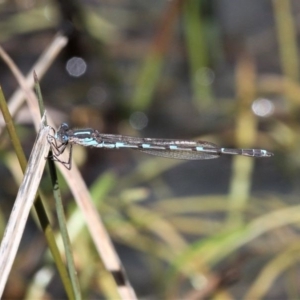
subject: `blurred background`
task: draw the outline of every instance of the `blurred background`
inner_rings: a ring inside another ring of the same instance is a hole
[[[128,150],[106,150],[75,147],[74,156],[113,241],[139,299],[296,299],[300,298],[299,233],[300,212],[299,195],[300,158],[299,153],[300,74],[298,52],[300,3],[292,0],[255,0],[249,1],[227,0],[154,0],[40,1],[36,0],[12,1],[0,0],[0,43],[24,74],[28,73],[59,32],[68,36],[69,41],[44,75],[38,74],[47,111],[58,125],[63,121],[76,128],[93,127],[99,132],[158,138],[197,139],[213,142],[223,147],[266,149],[275,153],[273,158],[258,159],[225,156],[215,160],[197,161],[179,161],[154,157]],[[4,295],[6,299],[38,299],[64,298],[65,294],[42,233],[31,216]],[[103,267],[84,226],[72,242],[73,252],[84,299],[110,298],[109,289],[105,284]],[[0,166],[1,178],[0,227],[2,235],[20,182],[19,168],[8,135],[4,133],[1,138]],[[30,113],[25,105],[19,109],[15,121],[25,150],[29,156],[35,137]],[[19,86],[8,67],[0,60],[0,83],[8,100]],[[67,186],[61,177],[67,219],[72,217],[77,209]],[[50,214],[55,210],[50,189],[46,180],[43,185]]]

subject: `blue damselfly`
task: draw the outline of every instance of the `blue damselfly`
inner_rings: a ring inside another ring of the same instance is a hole
[[[57,132],[53,129],[54,134],[48,136],[48,142],[51,144],[53,152],[53,159],[62,163],[67,169],[71,169],[72,148],[73,144],[84,146],[108,149],[118,149],[127,148],[141,151],[153,155],[170,158],[189,160],[201,160],[218,158],[221,155],[239,155],[251,157],[270,157],[274,154],[264,149],[241,149],[221,148],[214,144],[209,142],[203,141],[181,140],[171,139],[144,138],[110,134],[104,134],[100,133],[96,130],[90,128],[73,130],[69,128],[68,124],[62,123]],[[65,150],[69,145],[69,156],[68,161],[65,162],[60,160],[59,157]]]

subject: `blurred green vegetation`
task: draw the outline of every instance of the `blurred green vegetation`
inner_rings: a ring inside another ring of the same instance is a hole
[[[129,125],[132,112],[141,111],[161,125],[161,138],[165,132],[179,138],[176,133],[199,135],[221,145],[242,148],[263,148],[275,152],[276,156],[267,161],[236,157],[231,160],[221,160],[217,166],[212,161],[213,179],[209,187],[201,185],[200,180],[210,176],[210,166],[201,162],[191,163],[198,168],[185,169],[186,162],[150,157],[129,152],[121,154],[76,149],[74,155],[90,187],[90,192],[110,234],[117,247],[130,279],[139,297],[151,296],[166,299],[199,299],[204,298],[237,299],[296,299],[300,297],[300,291],[297,283],[299,239],[298,226],[300,218],[298,177],[299,173],[299,117],[300,93],[296,14],[293,10],[294,2],[287,0],[269,0],[266,15],[271,14],[275,22],[268,25],[260,35],[249,32],[223,34],[216,2],[185,0],[176,0],[168,2],[158,1],[154,4],[130,1],[109,3],[102,1],[96,4],[73,2],[71,10],[66,0],[64,8],[54,1],[0,2],[0,42],[25,73],[59,30],[68,28],[70,22],[74,26],[69,45],[41,82],[45,102],[49,113],[58,122],[71,120],[78,127],[93,127],[113,133],[140,134]],[[65,180],[59,175],[64,200],[68,228],[83,298],[114,297],[113,284],[96,253],[80,211],[75,205]],[[5,298],[33,299],[44,296],[57,297],[52,288],[56,271],[40,233],[35,232],[21,248],[5,293]],[[2,234],[21,178],[7,135],[3,134],[1,140],[1,196],[0,227]],[[87,75],[72,80],[64,73],[65,60],[73,56],[83,56],[88,64]],[[253,102],[266,98],[274,106],[271,114],[261,117],[254,113]],[[1,63],[1,87],[11,92],[17,87],[6,67]],[[88,101],[88,92],[92,86],[100,87],[105,101]],[[51,199],[49,183],[43,182],[49,213],[53,218],[54,204]],[[33,138],[23,134],[23,143],[29,154]],[[195,185],[189,194],[179,189],[192,181]],[[29,120],[22,116],[18,120],[22,127]],[[40,281],[40,274],[47,274],[48,280]],[[226,184],[226,193],[217,187]],[[40,243],[42,248],[36,250],[34,245]]]

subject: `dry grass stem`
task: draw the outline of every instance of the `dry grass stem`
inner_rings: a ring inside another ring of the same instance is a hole
[[[0,296],[2,295],[6,282],[17,252],[30,210],[33,204],[46,162],[45,158],[49,151],[49,145],[47,141],[47,136],[49,132],[49,127],[43,127],[40,131],[32,151],[24,177],[23,181],[21,185],[8,223],[6,229],[0,248]]]

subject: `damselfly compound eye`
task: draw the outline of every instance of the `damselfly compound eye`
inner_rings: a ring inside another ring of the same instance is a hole
[[[63,143],[67,142],[68,140],[68,136],[66,135],[62,135],[61,138]]]
[[[67,123],[62,123],[60,127],[60,129],[67,130],[69,129],[69,127]]]

